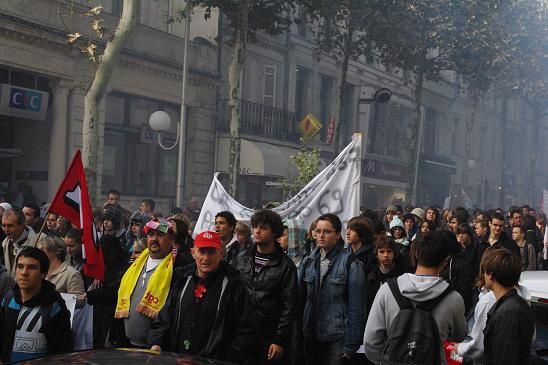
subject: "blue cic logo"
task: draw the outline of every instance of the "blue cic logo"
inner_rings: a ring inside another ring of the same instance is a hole
[[[12,108],[20,109],[35,112],[40,112],[41,106],[41,100],[42,96],[39,92],[35,92],[27,90],[16,88],[11,88],[10,92],[10,96],[9,107]]]

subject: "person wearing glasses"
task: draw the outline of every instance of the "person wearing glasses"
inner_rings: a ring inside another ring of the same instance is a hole
[[[516,254],[519,257],[521,257],[519,246],[509,237],[505,231],[505,221],[503,213],[494,213],[491,217],[489,225],[490,230],[490,234],[488,240],[490,247],[501,246]],[[480,252],[481,256],[483,255],[483,252]]]
[[[36,246],[36,235],[33,229],[25,225],[25,217],[22,211],[17,208],[12,208],[7,210],[6,210],[2,216],[2,228],[6,236],[6,237],[2,243],[2,247],[4,255],[2,259],[7,271],[15,278],[15,259],[20,250],[25,246]]]
[[[306,364],[325,364],[335,365],[342,364],[342,360],[352,358],[362,342],[362,331],[365,314],[365,297],[363,289],[365,282],[365,275],[361,262],[354,257],[351,253],[344,249],[341,237],[342,224],[339,218],[333,214],[324,214],[317,219],[315,231],[317,246],[303,262],[299,270],[299,284],[304,308],[302,329],[303,333]]]

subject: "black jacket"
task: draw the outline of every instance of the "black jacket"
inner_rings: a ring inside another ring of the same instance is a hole
[[[441,277],[450,283],[457,292],[462,296],[465,306],[465,314],[472,308],[475,284],[479,271],[478,260],[477,258],[480,254],[480,248],[477,242],[472,241],[466,248],[461,248],[459,252],[451,256],[447,264],[441,272]]]
[[[500,237],[498,241],[493,244],[492,246],[497,245],[499,245],[513,252],[520,257],[521,257],[521,253],[519,247],[506,233],[507,232],[502,232]]]
[[[0,265],[0,300],[14,287],[15,283],[13,279],[9,273],[8,273],[6,268],[1,264]]]
[[[262,340],[277,344],[286,348],[292,337],[293,323],[296,318],[298,299],[298,291],[297,270],[295,265],[291,259],[285,255],[281,247],[276,243],[276,249],[269,261],[259,274],[255,274],[255,261],[256,245],[241,253],[236,259],[234,266],[240,274],[240,279],[247,289],[252,301],[253,311],[257,326],[260,330],[258,334]]]
[[[531,343],[534,330],[534,322],[531,309],[525,300],[520,297],[515,289],[513,289],[497,301],[487,314],[487,321],[484,333],[484,365],[518,364],[522,364],[526,365],[530,363],[530,357]]]
[[[248,294],[238,277],[238,273],[225,262],[221,262],[219,269],[224,275],[226,282],[221,297],[213,328],[211,332],[207,346],[199,352],[199,356],[237,363],[242,363],[247,357],[246,351],[253,339],[254,332],[251,304]],[[196,264],[191,264],[181,268],[177,268],[174,272],[173,283],[166,304],[152,324],[148,336],[149,345],[160,345],[163,350],[175,351],[181,329],[178,322],[178,316],[186,310],[180,307],[180,297],[189,277],[193,276],[196,271]]]
[[[373,243],[362,245],[358,251],[352,253],[362,264],[366,275],[371,271],[373,265],[377,264],[376,263],[374,255],[375,247]]]
[[[42,286],[40,292],[34,297],[25,303],[24,306],[31,308],[40,306],[42,325],[38,332],[43,333],[46,339],[47,345],[47,353],[51,354],[68,352],[72,352],[73,348],[72,343],[72,335],[70,321],[70,314],[66,307],[65,303],[60,294],[55,290],[55,286],[46,280],[42,280]],[[0,362],[6,363],[10,361],[19,314],[23,304],[21,298],[19,287],[15,285],[14,289],[9,291],[3,299],[0,308]]]
[[[406,272],[403,266],[400,261],[396,261],[395,265],[393,269],[386,273],[382,273],[380,269],[379,264],[375,262],[374,265],[367,275],[366,280],[367,284],[366,285],[367,289],[366,294],[366,316],[368,316],[373,302],[378,291],[383,283],[385,283],[388,278],[398,277]]]

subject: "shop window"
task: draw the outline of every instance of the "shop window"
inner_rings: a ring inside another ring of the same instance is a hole
[[[125,102],[125,98],[121,96],[109,95],[106,102],[106,119],[107,123],[112,124],[117,124],[121,125],[124,124]]]

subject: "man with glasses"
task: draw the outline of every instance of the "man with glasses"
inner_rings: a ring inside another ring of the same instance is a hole
[[[15,274],[15,266],[14,264],[15,258],[23,246],[36,246],[36,235],[33,229],[25,225],[25,217],[22,211],[16,208],[6,210],[2,217],[2,228],[6,236],[2,244],[4,256],[2,257],[3,263],[8,271],[14,278]]]
[[[490,220],[490,234],[488,240],[490,247],[497,246],[501,246],[516,254],[516,255],[521,258],[519,246],[509,237],[505,231],[505,224],[504,215],[501,213],[494,213]],[[483,255],[483,252],[480,253]]]
[[[305,342],[304,350],[307,364],[324,364],[337,365],[342,363],[344,359],[351,358],[358,349],[362,341],[362,331],[365,314],[364,271],[360,262],[354,256],[344,249],[341,237],[342,224],[339,218],[333,214],[325,214],[318,218],[315,231],[316,235],[317,246],[303,262],[299,271],[299,284],[304,302],[303,327],[303,334]]]

